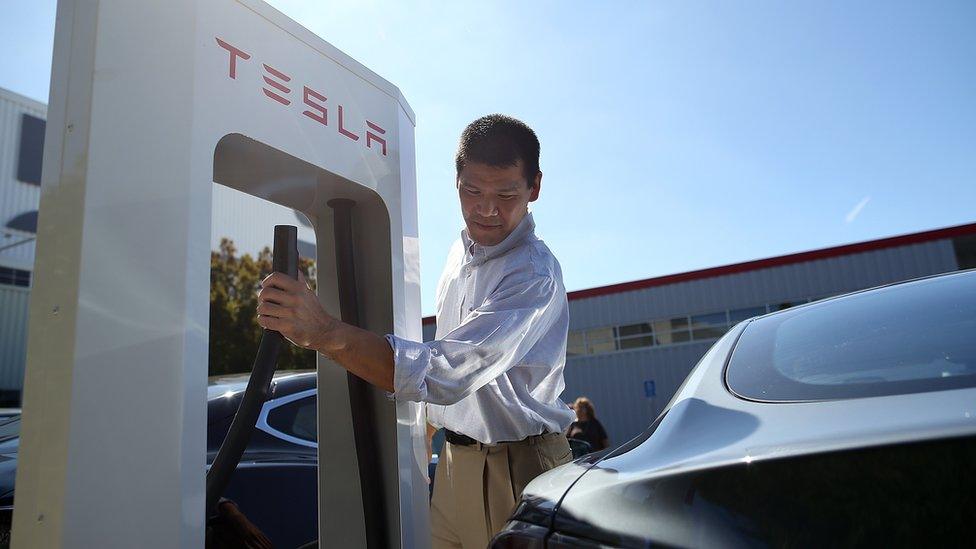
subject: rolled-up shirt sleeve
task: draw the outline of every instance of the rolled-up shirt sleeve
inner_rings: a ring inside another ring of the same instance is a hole
[[[387,336],[394,353],[394,398],[398,400],[420,401],[445,405],[454,404],[488,383],[518,363],[551,326],[561,312],[566,298],[565,291],[551,276],[534,274],[522,280],[500,285],[481,306],[470,312],[457,327],[439,340],[423,343],[411,341],[392,335]]]

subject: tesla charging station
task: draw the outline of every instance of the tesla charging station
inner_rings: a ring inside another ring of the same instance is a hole
[[[13,535],[14,547],[203,547],[204,539],[211,202],[213,182],[304,212],[316,230],[319,299],[333,315],[356,316],[361,327],[421,340],[413,114],[397,88],[274,9],[257,0],[78,1],[60,1],[58,8],[29,339]],[[420,547],[429,545],[424,421],[418,404],[393,402],[371,387],[365,396],[351,397],[346,371],[319,356],[319,538],[323,546],[366,547],[369,531],[382,530],[389,546]],[[351,199],[351,256],[336,250],[335,199]],[[368,483],[361,479],[356,437],[370,437],[377,451]],[[341,286],[353,271],[359,309],[340,312]],[[364,500],[379,501],[380,515],[364,512]]]

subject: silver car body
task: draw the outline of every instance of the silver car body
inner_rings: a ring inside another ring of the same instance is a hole
[[[678,545],[687,545],[690,533],[698,546],[737,546],[745,542],[730,531],[723,531],[722,521],[693,521],[699,528],[692,533],[690,516],[649,517],[646,494],[638,493],[652,485],[646,480],[704,469],[833,451],[976,434],[976,388],[829,401],[777,403],[758,402],[737,397],[726,386],[724,372],[735,343],[748,324],[748,320],[736,326],[712,346],[676,393],[651,434],[628,450],[612,452],[599,461],[579,460],[541,475],[527,486],[522,497],[539,502],[541,508],[558,506],[558,513],[572,516],[574,521],[595,524],[621,535]],[[703,503],[689,507],[688,514],[710,512]],[[804,307],[830,306],[830,299]]]

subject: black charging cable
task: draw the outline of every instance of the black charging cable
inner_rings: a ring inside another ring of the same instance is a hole
[[[217,514],[216,505],[227,487],[247,446],[264,403],[268,400],[279,351],[284,343],[284,338],[279,332],[265,329],[260,344],[243,397],[227,434],[222,442],[206,478],[206,517],[213,517]],[[274,230],[273,271],[287,274],[294,279],[298,279],[297,226],[277,225]]]

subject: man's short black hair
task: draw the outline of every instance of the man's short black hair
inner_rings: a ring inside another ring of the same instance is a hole
[[[467,162],[486,164],[493,167],[508,167],[516,165],[518,161],[522,161],[524,174],[530,188],[534,187],[537,174],[540,170],[539,166],[540,144],[535,132],[523,122],[512,117],[500,114],[491,114],[475,120],[466,127],[461,136],[456,157],[456,169],[458,177]]]

